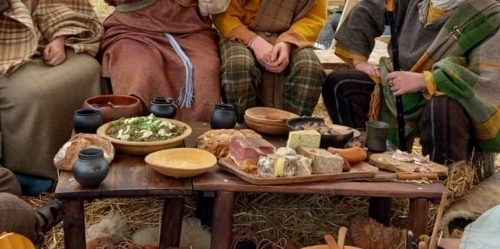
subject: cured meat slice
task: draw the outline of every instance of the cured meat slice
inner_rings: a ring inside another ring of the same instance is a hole
[[[274,153],[276,149],[274,145],[273,145],[266,140],[261,138],[244,138],[236,137],[231,140],[229,147],[229,151],[228,153],[229,157],[233,159],[237,165],[241,165],[244,160],[250,158],[258,161],[260,156],[263,156]]]

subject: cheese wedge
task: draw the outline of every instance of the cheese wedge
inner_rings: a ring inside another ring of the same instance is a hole
[[[342,157],[336,154],[329,153],[329,152],[323,149],[316,148],[304,147],[301,146],[297,148],[297,153],[312,159],[312,164],[311,166],[312,170],[312,174],[335,174],[342,173],[343,166],[345,161]]]
[[[297,167],[296,160],[291,160],[295,158],[290,158],[285,156],[273,154],[268,155],[259,157],[258,164],[257,174],[261,177],[269,178],[278,177],[286,177],[295,176],[297,171]]]
[[[299,131],[291,131],[288,138],[286,147],[289,147],[295,150],[300,146],[312,148],[319,148],[321,139],[321,134],[315,130],[303,130]]]

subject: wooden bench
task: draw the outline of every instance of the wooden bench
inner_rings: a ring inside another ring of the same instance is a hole
[[[193,179],[193,191],[208,191],[216,193],[213,204],[212,233],[211,249],[230,248],[235,197],[238,192],[273,193],[296,194],[320,194],[340,196],[361,196],[370,197],[369,215],[384,224],[389,226],[391,215],[391,198],[410,198],[409,221],[410,227],[416,235],[426,234],[428,221],[429,201],[438,204],[443,192],[447,192],[451,199],[452,194],[446,187],[439,183],[427,184],[416,184],[396,182],[320,182],[301,184],[279,185],[253,185],[246,182],[234,175],[223,171],[217,167],[210,171]],[[194,147],[196,142],[194,139],[209,129],[208,124],[192,123],[193,133],[190,138],[186,140],[186,147]],[[273,136],[265,138],[278,147],[284,146],[287,137],[279,137]],[[197,206],[203,209],[203,204]]]

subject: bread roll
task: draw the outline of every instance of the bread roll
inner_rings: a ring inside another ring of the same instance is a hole
[[[262,138],[262,136],[252,130],[248,129],[237,130],[235,129],[217,129],[208,131],[201,135],[197,139],[197,148],[203,149],[215,155],[217,159],[225,157],[228,155],[229,148],[232,138],[237,137],[242,137],[240,138],[249,137]]]
[[[62,146],[54,158],[54,164],[58,169],[67,171],[71,171],[74,164],[78,158],[78,155],[81,150],[88,148],[98,148],[103,150],[104,156],[109,164],[113,160],[115,155],[115,151],[113,146],[110,141],[102,137],[98,136],[94,134],[77,134]]]

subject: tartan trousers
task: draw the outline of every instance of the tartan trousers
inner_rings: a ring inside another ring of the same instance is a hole
[[[0,167],[0,232],[13,232],[24,236],[33,242],[37,241],[41,228],[41,223],[34,209],[30,205],[20,198],[21,192],[21,188],[14,175],[11,171],[1,166]]]
[[[423,114],[418,124],[419,141],[422,147],[422,154],[430,156],[431,160],[437,163],[444,164],[450,161],[456,162],[467,159],[472,134],[471,125],[465,110],[458,102],[446,96],[440,96],[438,97],[433,97],[428,104],[424,107]],[[368,113],[370,106],[371,95],[374,89],[375,84],[368,75],[360,71],[352,70],[331,72],[326,79],[322,94],[325,105],[329,115],[335,124],[345,125],[359,129],[365,129],[365,123],[368,119]]]
[[[262,83],[262,73],[263,68],[258,65],[254,56],[247,46],[235,41],[224,39],[220,41],[221,71],[221,77],[224,102],[234,105],[238,121],[242,123],[245,110],[249,108],[261,105],[259,93],[259,88],[267,82]],[[284,70],[283,109],[299,115],[311,115],[318,102],[324,82],[325,75],[322,65],[312,49],[305,48],[291,54],[289,66]]]

